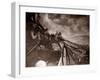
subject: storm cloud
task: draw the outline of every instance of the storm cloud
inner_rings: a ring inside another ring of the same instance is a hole
[[[44,28],[45,27],[48,28],[48,32],[51,34],[55,34],[56,32],[60,32],[62,33],[62,37],[65,38],[65,39],[78,44],[84,45],[88,45],[89,43],[89,16],[87,15],[78,15],[64,14],[52,14],[48,13],[50,14],[41,13],[40,16],[41,16],[40,21],[40,22]]]

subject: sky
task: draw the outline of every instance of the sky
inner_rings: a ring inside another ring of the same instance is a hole
[[[88,45],[89,43],[89,15],[79,15],[75,14],[77,15],[73,14],[75,15],[69,14],[54,14],[48,13],[50,14],[44,13],[42,13],[41,12],[40,17],[41,15],[40,22],[44,28],[45,27],[48,28],[48,32],[51,34],[55,34],[56,32],[60,32],[62,33],[62,37],[65,39],[78,44],[84,45]]]

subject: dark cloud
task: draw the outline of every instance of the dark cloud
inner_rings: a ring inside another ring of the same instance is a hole
[[[47,31],[51,34],[55,34],[57,32],[61,32],[63,37],[66,39],[79,44],[89,44],[89,16],[87,15],[77,15],[63,14],[42,14],[44,13],[40,14],[41,16],[40,22],[43,26],[48,28],[49,31]]]

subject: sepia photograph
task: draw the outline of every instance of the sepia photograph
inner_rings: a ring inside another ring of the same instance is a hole
[[[25,29],[26,33],[25,36],[26,40],[25,42],[26,46],[25,49],[26,53],[25,58],[26,59],[25,62],[26,63],[25,66],[28,67],[39,67],[56,66],[65,66],[82,65],[86,65],[90,64],[90,44],[89,46],[90,40],[90,17],[89,15],[75,14],[70,14],[52,13],[42,13],[30,12],[26,12],[25,15],[26,20],[25,21],[26,28]]]

